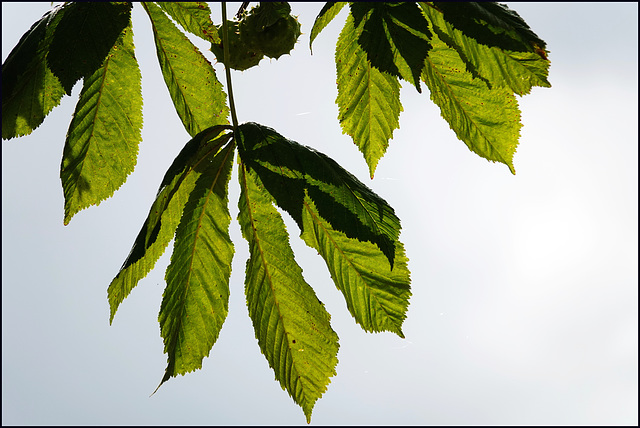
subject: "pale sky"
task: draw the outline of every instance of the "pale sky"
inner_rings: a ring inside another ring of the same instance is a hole
[[[291,56],[262,61],[258,68],[232,74],[239,122],[253,121],[272,127],[286,137],[322,151],[347,168],[391,204],[402,221],[404,242],[412,275],[412,296],[402,339],[390,333],[366,334],[352,319],[321,258],[298,238],[298,227],[286,216],[291,243],[305,276],[327,308],[340,341],[338,372],[313,410],[312,424],[325,425],[638,425],[638,3],[516,3],[510,4],[549,46],[551,88],[537,88],[519,100],[524,125],[514,163],[517,175],[472,153],[454,135],[425,90],[420,94],[403,82],[400,126],[372,181],[363,158],[337,122],[334,50],[347,8],[315,39],[313,55],[308,50],[309,32],[322,3],[292,3],[292,14],[298,14],[304,32]],[[134,39],[143,77],[144,127],[137,167],[113,198],[79,213],[63,227],[63,198],[59,171],[64,141],[81,85],[29,136],[2,142],[2,423],[54,425],[306,425],[303,412],[280,387],[258,347],[244,301],[244,270],[248,252],[236,221],[239,190],[235,173],[230,184],[231,236],[235,245],[229,314],[218,339],[201,370],[167,381],[153,397],[149,397],[164,375],[166,360],[157,320],[171,247],[120,307],[111,327],[106,289],[127,256],[148,211],[164,173],[189,138],[173,109],[157,63],[149,22],[139,4],[133,7]],[[51,7],[50,3],[2,3],[2,62],[24,33]],[[220,6],[211,4],[216,23],[220,23]],[[222,65],[215,65],[219,80],[225,81]],[[229,3],[228,14],[234,14],[240,3]]]

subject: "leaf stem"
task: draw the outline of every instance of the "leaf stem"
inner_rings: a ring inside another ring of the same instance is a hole
[[[233,94],[230,67],[228,66],[230,57],[229,46],[229,30],[226,16],[226,2],[221,2],[222,12],[222,27],[224,36],[223,41],[223,50],[225,70],[228,92],[233,128],[236,133],[238,126],[238,122],[235,108],[235,104]]]

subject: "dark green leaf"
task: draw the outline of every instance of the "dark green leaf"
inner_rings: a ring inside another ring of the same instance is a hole
[[[350,3],[351,13],[354,19],[354,27],[358,28],[362,24],[362,32],[358,39],[358,43],[367,54],[367,58],[372,65],[382,71],[411,82],[420,93],[420,76],[425,60],[430,48],[429,40],[431,36],[428,23],[416,3],[359,2]]]
[[[380,248],[393,267],[396,243],[400,232],[400,222],[393,210],[383,199],[329,157],[308,147],[287,139],[272,129],[255,123],[244,123],[238,128],[240,156],[243,162],[257,173],[266,189],[272,195],[279,207],[288,212],[302,230],[303,226],[302,216],[305,191],[313,201],[320,213],[333,227],[351,238],[374,243]]]
[[[48,12],[25,33],[6,59],[2,66],[2,139],[8,139],[29,134],[41,124],[48,113],[59,104],[65,92],[59,80],[53,74],[46,64],[46,56],[56,27],[65,12],[65,7],[61,6]]]
[[[466,68],[476,78],[484,80],[490,88],[494,87],[502,87],[507,88],[519,95],[528,94],[533,86],[551,87],[547,79],[550,63],[543,51],[538,52],[532,45],[524,41],[515,45],[512,43],[508,45],[516,50],[509,50],[496,46],[490,46],[480,43],[481,37],[477,40],[456,28],[448,21],[443,13],[426,3],[420,3],[427,19],[433,24],[433,30],[441,41],[458,53]],[[504,41],[509,39],[505,34],[497,39]],[[536,42],[531,40],[534,45],[538,46]],[[487,29],[487,25],[479,28]],[[545,43],[535,38],[543,45]],[[528,45],[528,50],[522,47]]]
[[[518,14],[503,4],[492,2],[433,2],[433,7],[442,13],[445,20],[461,31],[468,37],[475,39],[477,42],[490,47],[494,46],[504,50],[520,52],[536,52],[546,60],[546,54],[544,50],[546,46],[545,42],[538,37]],[[426,3],[421,3],[423,9],[430,6]]]
[[[228,124],[228,118],[229,110],[226,104],[226,96],[211,64],[189,40],[169,19],[159,7],[152,3],[142,3],[151,19],[157,54],[165,82],[169,91],[177,113],[188,133],[192,136],[211,126],[219,124]]]
[[[140,280],[148,274],[162,254],[173,237],[183,213],[183,209],[187,202],[200,174],[195,168],[198,164],[209,156],[218,152],[221,146],[225,144],[231,138],[231,134],[225,134],[211,141],[229,126],[218,125],[206,129],[190,140],[185,146],[169,168],[162,181],[155,200],[127,258],[108,288],[108,297],[110,305],[110,322],[112,322],[118,307]]]
[[[59,79],[67,94],[70,95],[74,85],[79,79],[91,76],[100,68],[122,32],[130,23],[131,3],[99,2],[72,2],[65,8],[65,12],[58,24],[52,39],[47,57],[48,65],[51,70]]]
[[[309,423],[314,404],[326,390],[330,377],[334,376],[337,363],[338,339],[330,324],[330,316],[310,286],[304,280],[301,269],[295,261],[283,220],[272,204],[272,199],[254,172],[241,165],[239,176],[241,191],[238,217],[243,235],[249,244],[250,258],[247,263],[245,285],[248,309],[260,348],[275,373],[276,378],[297,404],[301,406]]]
[[[229,280],[234,249],[229,236],[230,215],[228,209],[227,189],[233,163],[234,145],[229,144],[213,157],[213,152],[195,166],[194,170],[199,176],[190,193],[177,229],[174,249],[166,275],[167,284],[159,315],[161,334],[164,339],[165,351],[168,355],[168,365],[161,384],[172,377],[201,368],[203,358],[208,355],[218,336],[228,312]]]

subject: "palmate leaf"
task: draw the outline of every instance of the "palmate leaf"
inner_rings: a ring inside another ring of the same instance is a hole
[[[392,270],[385,256],[378,247],[368,242],[359,241],[348,237],[343,233],[332,228],[329,222],[323,219],[311,198],[305,195],[303,215],[303,229],[301,236],[307,245],[317,250],[325,260],[335,284],[344,296],[351,314],[364,330],[371,332],[391,331],[404,338],[401,327],[406,315],[410,294],[410,273],[407,267],[407,258],[402,244],[397,240],[395,247],[395,262]]]
[[[330,325],[330,317],[312,289],[304,280],[301,269],[295,261],[283,220],[273,205],[271,197],[261,184],[260,179],[254,172],[241,165],[239,176],[241,191],[238,218],[244,238],[249,242],[250,257],[247,263],[245,285],[248,309],[260,348],[275,373],[276,379],[302,409],[309,423],[314,404],[326,390],[330,377],[334,376],[337,363],[338,337]]]
[[[73,215],[84,208],[96,204],[109,197],[125,182],[128,175],[133,171],[137,159],[138,145],[141,140],[142,114],[141,76],[134,53],[133,36],[130,22],[109,52],[102,65],[91,76],[85,76],[83,86],[66,139],[60,173],[65,199],[65,210],[64,225],[68,224]]]
[[[489,9],[511,17],[510,12],[519,18],[519,16],[505,6],[488,3],[463,3],[439,4],[438,9],[426,3],[420,3],[423,11],[439,38],[458,53],[467,70],[477,78],[483,79],[491,87],[500,87],[507,88],[519,95],[529,94],[533,86],[551,87],[547,79],[550,63],[546,56],[545,43],[535,35],[521,19],[510,25],[485,9]],[[483,21],[484,25],[476,23],[479,17],[499,25],[498,29],[489,30],[490,25]],[[470,12],[476,12],[478,18],[472,19]],[[460,9],[465,13],[455,13]],[[519,32],[513,28],[522,28]],[[440,9],[449,11],[444,13]],[[467,32],[461,31],[459,26]]]
[[[391,207],[381,198],[327,156],[285,138],[269,128],[253,123],[240,125],[238,133],[243,137],[239,152],[246,168],[258,175],[262,186],[269,192],[278,206],[288,212],[300,226],[302,239],[324,258],[336,285],[344,294],[349,310],[359,324],[367,331],[392,331],[403,337],[401,327],[408,306],[410,277],[403,248],[398,239],[400,224]]]
[[[220,38],[217,30],[211,19],[211,12],[206,2],[158,2],[157,4],[161,7],[163,11],[173,18],[177,22],[187,31],[212,43],[220,43]]]
[[[201,173],[194,168],[209,155],[217,153],[222,145],[228,142],[231,134],[224,134],[216,138],[223,130],[231,127],[218,125],[206,129],[190,140],[185,146],[167,171],[160,185],[156,198],[127,258],[108,288],[108,298],[110,306],[110,324],[119,306],[141,279],[149,273],[168,245],[173,238],[192,190],[196,187],[197,180]]]
[[[484,80],[476,78],[469,72],[465,70],[465,66],[458,53],[434,36],[432,40],[433,47],[429,54],[422,76],[431,93],[431,98],[440,108],[443,117],[461,140],[475,153],[489,160],[506,164],[514,175],[515,171],[512,160],[517,147],[521,125],[520,114],[515,96],[507,89],[499,87],[489,88]]]
[[[246,123],[239,126],[238,132],[243,136],[239,147],[240,155],[244,163],[258,174],[264,186],[274,198],[279,207],[287,211],[303,230],[302,216],[305,193],[314,201],[321,215],[331,223],[333,228],[354,239],[371,242],[379,247],[392,267],[394,263],[395,247],[400,231],[400,222],[392,208],[380,197],[372,191],[355,177],[326,155],[287,139],[272,129],[256,123]]]
[[[151,21],[158,58],[164,79],[168,89],[176,111],[188,133],[193,136],[210,126],[221,124],[228,124],[228,116],[229,112],[226,102],[226,97],[211,65],[198,49],[189,40],[171,21],[157,5],[145,2],[143,5]]]
[[[47,66],[46,58],[55,29],[65,12],[65,6],[58,6],[48,12],[23,35],[19,42],[10,53],[2,65],[2,139],[8,139],[29,134],[41,124],[48,113],[59,104],[65,92],[59,80]]]
[[[229,281],[234,250],[229,235],[230,216],[228,209],[227,187],[230,178],[235,145],[229,144],[214,156],[214,152],[194,166],[194,172],[200,175],[190,193],[177,229],[174,249],[166,275],[167,284],[159,315],[161,334],[164,339],[165,351],[168,355],[168,365],[161,384],[172,377],[201,368],[203,358],[208,355],[217,338],[228,311]]]
[[[545,43],[533,32],[519,15],[505,6],[494,3],[419,3],[420,7],[412,3],[356,3],[350,3],[350,13],[336,46],[336,59],[339,117],[343,132],[350,135],[365,157],[372,177],[379,160],[384,154],[394,130],[398,127],[398,118],[402,107],[400,103],[398,77],[411,82],[419,89],[418,76],[428,84],[432,98],[441,109],[443,115],[457,135],[473,152],[490,160],[505,163],[515,173],[512,160],[519,139],[520,115],[513,93],[524,96],[535,86],[550,87],[547,77],[549,65]],[[315,20],[313,36],[317,35],[343,6],[336,3],[327,3]],[[438,43],[437,52],[433,52],[433,43]]]
[[[350,14],[337,42],[335,59],[336,63],[338,94],[336,101],[339,107],[339,120],[344,133],[352,137],[353,141],[363,154],[368,166],[371,177],[373,177],[378,161],[384,154],[393,135],[393,131],[399,127],[399,115],[403,109],[400,102],[400,85],[397,78],[372,66],[357,40],[362,32],[362,26],[356,28],[353,24],[353,18]]]

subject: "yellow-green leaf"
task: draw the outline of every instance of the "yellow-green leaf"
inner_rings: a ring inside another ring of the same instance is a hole
[[[250,258],[247,263],[245,285],[248,309],[260,347],[281,385],[301,408],[310,422],[312,410],[316,402],[326,390],[330,377],[334,376],[337,363],[338,337],[330,325],[330,316],[302,275],[302,270],[295,261],[283,220],[272,204],[272,199],[264,189],[255,173],[241,165],[239,177],[241,188],[239,220],[243,235],[249,244]]]
[[[432,101],[439,106],[443,117],[461,140],[475,153],[491,161],[505,163],[514,175],[513,158],[518,142],[521,125],[520,114],[515,96],[508,89],[500,87],[489,88],[483,79],[476,78],[466,70],[465,65],[456,51],[434,36],[432,40],[433,47],[429,54],[422,76],[430,91]]]
[[[331,20],[333,20],[347,3],[348,2],[327,2],[323,7],[316,18],[313,25],[310,35],[310,39],[309,46],[312,52],[312,44],[315,39],[324,28],[328,25]]]
[[[272,129],[256,123],[246,123],[239,126],[239,132],[242,136],[242,142],[239,146],[240,154],[245,164],[258,174],[267,191],[272,195],[279,207],[287,211],[302,229],[303,200],[306,193],[310,196],[325,219],[331,223],[332,227],[359,241],[368,241],[378,246],[388,259],[392,267],[394,262],[395,244],[400,233],[400,222],[393,209],[388,203],[329,157],[308,147],[287,139]]]
[[[305,243],[316,250],[324,258],[333,280],[337,287],[344,295],[348,309],[356,321],[365,330],[371,332],[391,331],[404,338],[401,327],[406,316],[410,295],[410,273],[407,266],[408,261],[401,242],[396,241],[394,263],[392,269],[387,258],[377,246],[370,243],[347,237],[344,233],[334,229],[320,214],[312,199],[306,195],[304,202],[303,219],[304,225],[301,236]]]
[[[229,280],[234,249],[229,236],[230,215],[228,209],[227,189],[233,163],[234,145],[229,144],[221,151],[198,163],[195,170],[199,175],[185,205],[180,223],[177,228],[173,254],[166,274],[167,286],[165,290],[159,316],[161,331],[168,357],[168,365],[161,384],[172,377],[201,368],[203,358],[208,355],[217,338],[227,315],[229,294]]]
[[[399,115],[403,109],[400,102],[400,85],[397,78],[372,66],[367,59],[367,55],[360,46],[358,38],[362,31],[362,25],[355,29],[353,17],[349,15],[336,45],[336,63],[338,94],[336,101],[339,107],[339,120],[344,133],[348,134],[362,153],[369,168],[371,177],[373,177],[378,161],[385,153],[394,130],[399,127]]]
[[[216,153],[230,138],[232,134],[224,134],[216,138],[227,126],[219,125],[207,129],[198,134],[187,143],[167,171],[160,185],[156,198],[127,258],[108,288],[108,297],[110,308],[110,321],[111,323],[119,306],[141,279],[149,273],[166,248],[173,237],[183,214],[183,209],[189,200],[189,196],[196,185],[200,173],[196,166],[209,156]]]
[[[159,7],[152,3],[142,3],[151,20],[157,55],[164,79],[168,89],[176,111],[189,135],[194,136],[208,127],[220,124],[228,124],[228,108],[226,104],[226,96],[211,64],[189,40],[171,21]]]
[[[108,198],[122,185],[135,166],[138,152],[138,145],[141,140],[142,114],[141,76],[134,53],[133,36],[131,25],[123,31],[101,66],[92,75],[85,77],[83,87],[69,129],[64,149],[60,175],[65,198],[65,212],[64,225],[68,224],[71,218],[79,211],[92,205],[96,205]]]
[[[432,24],[433,30],[445,44],[458,53],[466,68],[475,77],[483,79],[490,87],[500,87],[507,88],[519,95],[528,94],[533,86],[551,87],[547,79],[550,64],[545,47],[545,43],[534,34],[516,13],[502,5],[487,3],[460,3],[438,3],[438,7],[433,7],[426,3],[420,3],[424,14]],[[500,12],[510,19],[509,23],[487,10]]]
[[[158,2],[157,4],[187,31],[212,43],[220,43],[220,38],[217,30],[211,19],[211,10],[206,2]]]
[[[125,28],[130,27],[132,4],[124,2],[71,2],[66,5],[64,13],[54,32],[47,56],[47,64],[53,73],[59,80],[69,96],[74,85],[80,78],[87,78],[95,73],[98,68],[102,66],[113,47]]]

